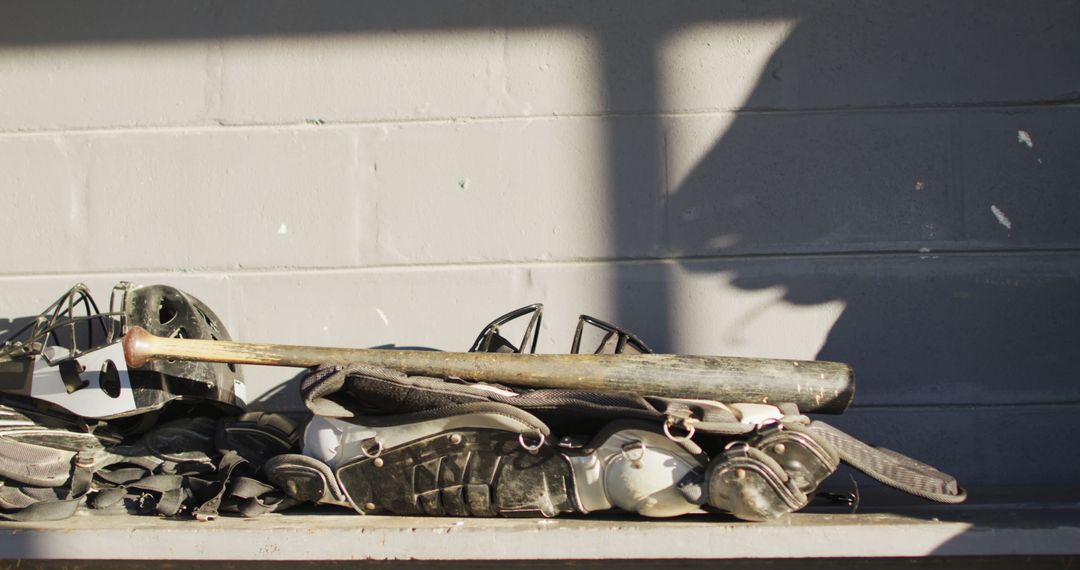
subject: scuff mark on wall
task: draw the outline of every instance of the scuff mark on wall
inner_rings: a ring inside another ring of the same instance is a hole
[[[223,122],[223,104],[225,97],[224,68],[224,41],[220,39],[208,43],[205,57],[204,90],[203,94],[204,104],[203,111],[205,118],[220,124]]]
[[[90,206],[93,202],[94,189],[91,179],[92,163],[86,159],[86,151],[91,147],[86,139],[74,137],[52,136],[51,140],[60,157],[57,167],[66,173],[68,207],[66,214],[66,223],[63,227],[68,243],[77,244],[77,247],[62,248],[68,256],[66,262],[74,266],[82,265],[87,257],[86,244],[90,243],[92,225],[90,221]]]
[[[1000,224],[1007,229],[1012,229],[1012,224],[1010,220],[1002,210],[995,205],[991,205],[990,209],[992,213]]]

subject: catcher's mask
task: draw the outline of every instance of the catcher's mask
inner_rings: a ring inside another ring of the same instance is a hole
[[[236,365],[180,361],[152,362],[134,370],[126,366],[121,340],[129,327],[139,326],[159,336],[229,341],[229,335],[221,321],[205,304],[187,293],[166,285],[138,286],[122,281],[113,288],[108,312],[101,312],[84,284],[77,284],[33,320],[0,343],[0,391],[17,401],[27,399],[86,418],[109,419],[131,416],[157,410],[174,400],[209,403],[233,412],[243,411],[245,398],[243,378]]]
[[[538,330],[542,320],[543,304],[535,302],[500,316],[484,327],[469,349],[469,352],[482,352],[535,353],[538,340]],[[637,354],[654,352],[642,340],[630,331],[588,315],[581,314],[577,323],[570,352],[575,355],[581,352],[584,337],[598,346],[591,352],[597,354],[619,354],[624,353]],[[506,326],[518,320],[523,321],[528,316],[521,342],[516,345],[504,336]]]

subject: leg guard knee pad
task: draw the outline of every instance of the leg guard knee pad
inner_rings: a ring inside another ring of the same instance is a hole
[[[552,516],[568,512],[588,512],[617,508],[653,517],[676,516],[699,509],[701,503],[690,498],[680,488],[688,481],[699,482],[704,472],[704,463],[653,426],[636,422],[615,422],[585,445],[552,445],[533,434],[534,427],[498,415],[472,414],[419,422],[376,427],[352,424],[339,420],[316,418],[308,428],[304,457],[284,456],[268,464],[271,479],[295,499],[340,505],[339,495],[359,513],[413,515],[482,516]]]
[[[571,500],[572,474],[568,459],[545,441],[546,426],[527,415],[517,417],[495,413],[475,412],[399,424],[384,418],[379,425],[360,425],[334,419],[315,417],[306,430],[304,451],[310,461],[322,462],[326,471],[299,461],[284,462],[278,468],[278,483],[296,498],[334,503],[335,489],[356,512],[376,514],[473,516],[551,516],[576,510]],[[327,480],[326,472],[334,473],[332,480]]]
[[[708,504],[744,520],[766,520],[801,509],[806,505],[819,484],[838,468],[839,458],[837,451],[817,440],[804,428],[796,424],[777,424],[760,429],[748,442],[735,442],[711,462],[706,476]]]
[[[582,512],[589,512],[613,507],[651,517],[669,517],[682,515],[699,509],[700,505],[683,491],[684,485],[699,481],[705,466],[683,446],[648,425],[622,422],[615,422],[600,433],[588,447],[592,452],[572,455],[569,460],[573,466],[576,496]]]

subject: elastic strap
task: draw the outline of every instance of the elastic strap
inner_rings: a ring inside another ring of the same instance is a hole
[[[820,421],[813,421],[808,429],[816,437],[835,448],[843,461],[882,483],[913,495],[938,502],[953,504],[963,502],[966,498],[966,492],[959,487],[955,478],[932,467],[891,450],[870,446],[835,428]]]
[[[62,520],[73,516],[82,502],[81,498],[77,499],[59,500],[35,503],[14,513],[5,514],[0,512],[0,520],[23,522],[29,522]]]

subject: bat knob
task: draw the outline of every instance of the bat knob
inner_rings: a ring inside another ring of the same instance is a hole
[[[130,328],[123,338],[123,346],[126,363],[129,369],[138,368],[142,367],[151,360],[153,355],[151,351],[154,335],[140,327],[136,326]]]

